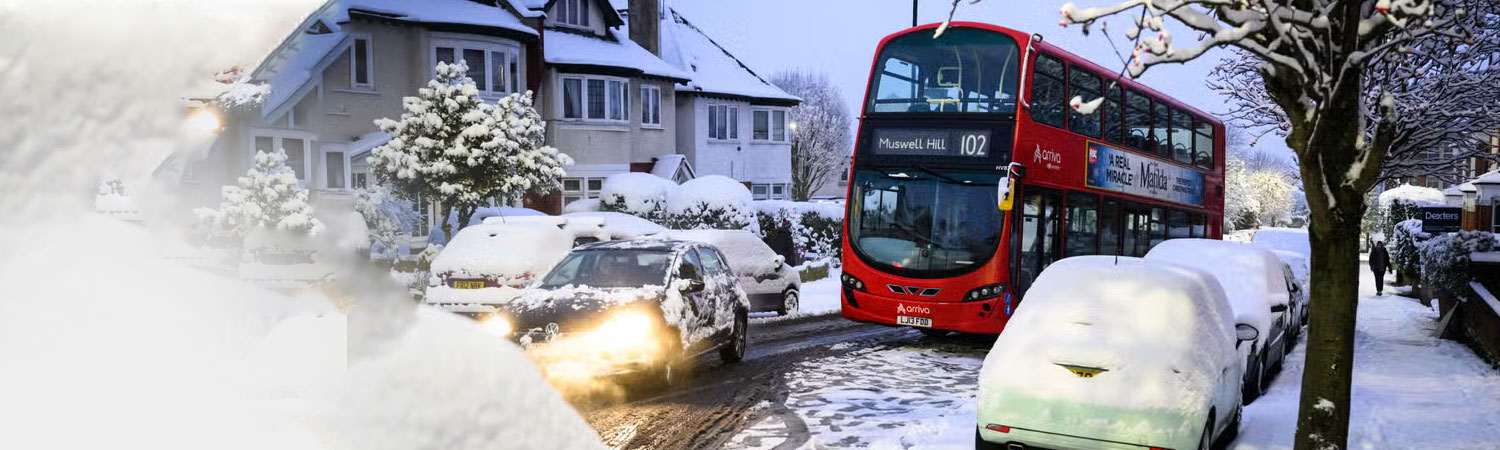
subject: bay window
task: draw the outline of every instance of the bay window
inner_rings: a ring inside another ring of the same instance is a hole
[[[453,64],[458,60],[464,61],[468,67],[467,76],[473,80],[482,97],[492,99],[518,92],[523,88],[519,46],[500,43],[452,39],[433,39],[434,66],[437,62]]]
[[[580,119],[592,121],[608,121],[623,122],[628,120],[628,80],[606,77],[562,76],[563,94],[563,119]]]

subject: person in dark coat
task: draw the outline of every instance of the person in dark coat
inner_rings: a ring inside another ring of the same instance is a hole
[[[768,243],[772,250],[783,257],[785,261],[788,265],[798,265],[798,253],[795,247],[795,240],[790,222],[787,220],[783,219],[771,235]]]
[[[1391,270],[1390,263],[1390,258],[1383,241],[1376,241],[1374,244],[1369,256],[1369,266],[1375,278],[1377,289],[1377,295],[1383,295],[1384,275]]]

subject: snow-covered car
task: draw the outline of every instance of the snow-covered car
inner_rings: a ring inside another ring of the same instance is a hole
[[[1299,254],[1306,258],[1310,259],[1310,245],[1309,234],[1306,229],[1266,227],[1255,231],[1251,237],[1251,244],[1275,250],[1285,251]]]
[[[1288,279],[1288,288],[1292,295],[1291,309],[1298,325],[1306,325],[1308,317],[1310,286],[1310,269],[1307,258],[1301,254],[1295,252],[1280,250],[1272,250],[1275,255],[1284,263],[1284,270]],[[1294,334],[1301,334],[1300,326],[1294,328]]]
[[[785,258],[777,254],[762,240],[751,232],[742,230],[671,230],[665,234],[673,239],[703,242],[713,245],[726,256],[741,286],[750,296],[751,312],[775,312],[781,315],[796,314],[800,304],[800,273],[785,263]]]
[[[508,218],[519,217],[547,216],[539,211],[527,208],[511,207],[481,207],[476,209],[468,221],[467,226],[477,225],[492,217],[504,217]],[[429,244],[446,245],[445,236],[441,227],[442,223],[437,223],[429,229],[428,240]],[[450,212],[447,221],[454,231],[461,228],[457,212]]]
[[[460,230],[432,262],[429,284],[423,301],[449,311],[475,317],[479,314],[491,312],[498,306],[508,302],[541,275],[546,274],[556,262],[565,257],[573,246],[574,236],[556,226],[532,223],[501,224],[490,223],[470,226]]]
[[[979,378],[976,448],[1208,449],[1212,443],[1230,440],[1237,430],[1241,412],[1240,371],[1236,348],[1255,338],[1254,326],[1233,320],[1229,302],[1213,275],[1190,266],[1132,257],[1086,256],[1063,259],[1049,266],[1036,279],[984,361]]]
[[[709,245],[691,241],[640,239],[585,244],[571,251],[540,282],[490,316],[480,318],[491,331],[521,344],[548,376],[573,374],[591,377],[642,372],[669,385],[681,375],[680,370],[700,356],[715,351],[725,362],[739,362],[745,354],[748,300],[733,277],[723,255]]]
[[[1250,324],[1258,331],[1258,336],[1252,345],[1240,347],[1245,369],[1244,396],[1246,404],[1254,401],[1267,388],[1272,377],[1280,367],[1285,355],[1295,342],[1291,336],[1294,321],[1290,308],[1292,296],[1279,259],[1269,250],[1262,247],[1209,239],[1173,239],[1158,244],[1145,255],[1146,259],[1172,262],[1202,268],[1212,274],[1223,288],[1235,315],[1235,322]]]

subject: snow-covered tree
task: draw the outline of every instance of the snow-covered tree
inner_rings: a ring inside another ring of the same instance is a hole
[[[399,238],[408,233],[420,219],[412,206],[412,202],[395,197],[385,186],[377,184],[356,191],[354,210],[360,214],[368,231],[370,241],[374,244],[371,249],[373,254],[391,256],[400,246]]]
[[[1224,222],[1226,229],[1233,230],[1253,228],[1258,222],[1258,214],[1259,206],[1255,198],[1250,180],[1250,172],[1246,167],[1245,161],[1235,152],[1230,152],[1226,160]]]
[[[1286,114],[1286,144],[1296,152],[1309,208],[1313,279],[1307,363],[1302,386],[1296,450],[1345,449],[1347,444],[1359,268],[1357,236],[1365,206],[1364,195],[1378,180],[1398,132],[1399,103],[1412,101],[1394,89],[1367,91],[1365,73],[1373,67],[1391,67],[1396,77],[1412,80],[1432,71],[1451,71],[1492,62],[1492,55],[1466,54],[1475,41],[1496,39],[1494,27],[1487,28],[1497,0],[1124,0],[1110,6],[1084,9],[1067,2],[1060,9],[1062,25],[1081,24],[1085,34],[1106,17],[1123,16],[1127,22],[1122,35],[1133,43],[1125,71],[1136,78],[1153,66],[1191,61],[1216,48],[1235,48],[1249,53],[1271,106]],[[1178,40],[1171,28],[1195,33]]]
[[[785,91],[802,99],[802,103],[790,110],[792,197],[798,201],[806,201],[826,182],[838,176],[843,164],[852,150],[851,135],[852,119],[838,89],[825,74],[802,71],[783,71],[772,77],[771,82]]]
[[[379,180],[406,198],[424,197],[436,200],[443,209],[442,217],[448,217],[456,210],[460,229],[467,224],[477,208],[497,202],[510,202],[527,193],[544,194],[556,188],[564,167],[573,163],[570,157],[545,144],[545,124],[532,106],[532,93],[513,94],[492,105],[483,102],[472,79],[467,77],[467,64],[461,61],[455,64],[439,63],[436,68],[437,77],[419,90],[418,96],[403,98],[404,111],[400,120],[380,119],[375,123],[393,138],[372,151],[369,164]],[[456,231],[446,221],[442,226],[446,241]]]
[[[213,235],[241,239],[257,228],[316,234],[324,227],[314,215],[313,209],[308,202],[308,191],[298,184],[295,173],[286,163],[287,155],[280,149],[272,153],[258,151],[254,158],[254,165],[243,177],[239,177],[236,186],[226,186],[222,188],[223,201],[218,209],[200,208],[194,210],[199,219]]]
[[[1257,219],[1261,225],[1274,226],[1286,219],[1290,218],[1295,201],[1294,194],[1295,188],[1284,174],[1273,171],[1263,170],[1254,172],[1249,175],[1249,183],[1258,206]]]

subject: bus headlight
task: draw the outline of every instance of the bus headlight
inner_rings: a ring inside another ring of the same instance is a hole
[[[496,315],[492,315],[481,322],[481,325],[489,332],[497,336],[508,338],[514,330],[510,321],[504,317]]]
[[[962,301],[967,302],[985,300],[995,298],[1004,294],[1005,286],[1003,283],[981,286],[970,291],[965,295]]]

